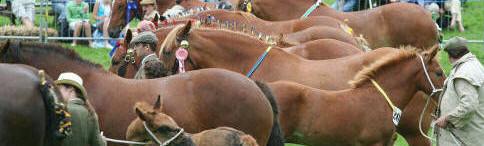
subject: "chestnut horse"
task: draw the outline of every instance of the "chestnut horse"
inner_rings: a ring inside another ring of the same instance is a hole
[[[357,74],[352,82],[353,87],[349,89],[334,91],[322,90],[287,81],[280,81],[268,84],[276,95],[281,113],[280,120],[287,138],[288,142],[310,145],[316,145],[320,146],[327,145],[391,145],[395,127],[392,121],[392,109],[381,92],[372,83],[373,80],[382,87],[389,96],[390,101],[398,108],[403,109],[407,106],[417,92],[418,91],[423,91],[428,94],[433,93],[432,83],[437,87],[442,87],[445,78],[442,70],[434,57],[438,49],[421,54],[422,60],[414,50],[401,50],[395,53],[391,53],[382,58],[363,69]],[[426,77],[424,68],[428,69],[429,78]],[[398,74],[398,78],[394,77]]]
[[[282,139],[278,123],[277,108],[270,91],[261,89],[266,89],[263,84],[257,84],[253,81],[237,73],[219,69],[211,69],[196,71],[160,79],[146,80],[135,80],[125,79],[103,70],[101,66],[94,64],[82,59],[73,50],[54,45],[47,45],[39,43],[20,43],[18,47],[5,45],[0,54],[2,62],[26,64],[45,69],[49,75],[56,77],[63,72],[70,71],[78,74],[83,78],[85,87],[89,97],[99,116],[100,127],[108,138],[124,139],[126,130],[129,124],[136,116],[134,112],[126,107],[132,107],[136,101],[153,101],[153,97],[160,95],[164,97],[163,112],[174,118],[188,132],[197,132],[222,126],[227,126],[236,128],[254,136],[260,145],[282,145]]]
[[[353,12],[342,12],[332,9],[327,4],[322,4],[312,12],[310,16],[329,16],[345,22],[352,28],[358,37],[361,33],[368,41],[371,48],[390,47],[398,47],[408,45],[414,46],[420,48],[428,48],[438,43],[438,33],[436,25],[431,18],[431,14],[422,7],[414,4],[402,3],[393,3],[373,8],[375,9]],[[238,7],[244,7],[244,1],[250,1],[252,4],[252,13],[258,17],[267,20],[275,21],[299,19],[317,0],[241,0]]]
[[[153,106],[145,102],[139,102],[135,104],[134,109],[139,118],[137,118],[131,122],[126,133],[126,139],[130,141],[141,142],[148,142],[144,140],[164,142],[169,146],[219,146],[259,146],[253,137],[235,129],[228,127],[219,127],[215,129],[206,130],[196,134],[192,134],[184,132],[183,128],[178,126],[178,125],[173,118],[161,112],[162,106],[162,100],[159,96],[157,100]],[[152,133],[157,136],[151,136],[148,130],[153,131],[150,129],[155,129]]]
[[[51,86],[52,80],[44,74],[39,74],[39,70],[26,65],[6,64],[1,63],[0,66],[0,80],[3,84],[0,88],[0,120],[0,145],[31,146],[42,146],[47,145],[52,146],[56,146],[60,145],[60,139],[57,138],[56,131],[55,111],[53,101],[56,100],[63,103],[63,98],[51,99],[54,97],[62,97],[58,92],[50,92],[48,85]],[[42,84],[42,82],[46,82],[48,84]]]
[[[250,68],[264,51],[262,48],[268,48],[267,44],[251,36],[237,32],[222,30],[202,28],[197,28],[191,29],[190,23],[184,27],[179,27],[175,29],[169,34],[160,51],[160,59],[166,64],[165,68],[172,72],[172,74],[177,73],[177,64],[174,54],[181,40],[187,40],[190,44],[188,59],[185,63],[188,70],[192,69],[207,68],[223,68],[244,74],[248,72]],[[288,80],[316,88],[330,90],[340,90],[349,88],[348,82],[363,66],[372,62],[385,54],[396,50],[392,48],[382,48],[369,52],[336,59],[315,61],[306,60],[273,47],[263,62],[253,76],[254,79],[270,82],[281,80]],[[420,116],[416,111],[420,111],[424,108],[424,103],[418,101],[424,101],[423,94],[419,94],[411,103],[409,108],[405,109],[401,125],[397,127],[399,132],[411,143],[424,144],[429,144],[428,140],[420,134],[418,126],[418,119],[412,118]],[[428,131],[431,121],[429,113],[426,113],[423,128],[424,132]]]

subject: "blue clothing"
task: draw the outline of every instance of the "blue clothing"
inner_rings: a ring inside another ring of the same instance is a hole
[[[353,9],[355,6],[357,2],[356,0],[345,0],[345,2],[343,6],[342,11],[346,12],[350,12],[354,10]],[[337,8],[338,4],[340,0],[337,0],[333,3],[332,8],[333,8],[337,10],[341,10]]]

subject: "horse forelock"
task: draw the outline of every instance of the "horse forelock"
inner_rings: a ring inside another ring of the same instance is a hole
[[[158,54],[160,56],[162,55],[163,51],[164,48],[168,46],[173,46],[174,44],[172,43],[176,43],[176,41],[177,35],[180,30],[184,28],[185,25],[177,25],[176,27],[169,32],[165,39],[160,47]]]
[[[40,55],[53,54],[62,56],[66,58],[71,59],[78,62],[89,65],[90,66],[96,68],[101,68],[102,66],[98,64],[96,64],[84,59],[72,49],[66,48],[65,48],[59,44],[47,44],[36,42],[24,42],[20,43],[19,51],[26,49],[33,51],[35,55]]]
[[[384,68],[390,66],[395,65],[400,62],[408,59],[416,57],[418,54],[418,52],[416,48],[407,46],[409,47],[400,47],[398,51],[397,52],[388,54],[360,70],[349,83],[353,89],[359,87],[368,81],[373,78]]]

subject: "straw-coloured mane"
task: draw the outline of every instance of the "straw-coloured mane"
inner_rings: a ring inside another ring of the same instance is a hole
[[[184,27],[184,25],[177,25],[173,30],[169,32],[167,36],[160,47],[160,49],[158,53],[159,56],[161,56],[163,51],[163,47],[164,49],[166,46],[170,46],[174,45],[171,43],[175,43],[177,42],[172,40],[175,40],[177,36],[177,32],[179,32],[181,28],[182,30]]]
[[[360,86],[371,79],[382,69],[389,66],[392,66],[400,62],[410,58],[417,57],[418,53],[417,49],[413,47],[401,47],[397,53],[393,53],[385,56],[377,61],[365,67],[357,73],[353,79],[353,80],[349,81],[349,85],[350,84],[352,88],[356,88]]]

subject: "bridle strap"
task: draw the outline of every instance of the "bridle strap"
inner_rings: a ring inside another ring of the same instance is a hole
[[[424,70],[424,74],[425,74],[427,80],[431,86],[432,90],[432,92],[430,95],[431,98],[435,93],[442,91],[442,89],[438,89],[436,88],[431,80],[431,79],[426,66],[425,63],[425,62],[422,56],[420,55],[418,55],[419,58],[421,62],[422,66]]]
[[[146,123],[146,122],[143,121],[143,125],[145,129],[151,137],[156,143],[157,144],[160,146],[166,146],[168,145],[177,138],[184,132],[184,130],[182,127],[180,130],[176,135],[166,141],[162,143],[155,135],[148,127]]]

